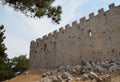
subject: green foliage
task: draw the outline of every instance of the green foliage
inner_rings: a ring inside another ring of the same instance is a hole
[[[12,71],[6,70],[0,70],[0,74],[1,78],[0,76],[0,81],[2,81],[12,78],[14,75]]]
[[[26,55],[20,55],[19,57],[15,57],[11,59],[11,63],[13,67],[12,70],[13,68],[14,73],[18,72],[22,72],[21,73],[28,69],[29,65],[28,62],[28,58],[27,60]]]
[[[0,63],[0,67],[1,65],[0,70],[0,81],[3,81],[11,78],[15,75],[14,74],[12,70],[10,65],[8,64],[10,63],[4,63],[3,64],[4,60],[2,60],[2,63]],[[3,59],[3,58],[0,57],[0,59]]]
[[[6,48],[3,42],[6,37],[4,35],[5,29],[4,31],[4,26],[2,24],[0,27],[0,56],[4,59],[5,59],[7,58],[7,54],[5,52]]]
[[[62,11],[61,6],[52,6],[52,3],[56,0],[2,0],[3,6],[5,4],[9,4],[9,6],[12,6],[16,11],[20,11],[25,14],[26,14],[26,16],[34,17],[38,17],[39,18],[44,16],[48,16],[47,17],[52,19],[54,22],[59,24],[59,22],[61,19],[61,15]]]
[[[2,81],[10,78],[14,76],[10,65],[9,64],[9,60],[8,62],[9,58],[8,60],[7,55],[5,52],[6,48],[3,42],[5,38],[4,33],[5,32],[4,27],[2,24],[0,27],[0,81]]]
[[[14,57],[13,59],[8,59],[6,52],[5,54],[6,48],[4,42],[5,36],[4,35],[5,29],[4,31],[4,27],[2,24],[0,27],[0,82],[11,78],[14,77],[16,72],[21,72],[21,73],[28,69],[28,60],[25,55],[22,55],[18,57]]]

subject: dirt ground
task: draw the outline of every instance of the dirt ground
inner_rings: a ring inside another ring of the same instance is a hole
[[[42,73],[47,70],[38,70],[40,69],[35,70],[31,69],[33,70],[29,70],[22,74],[16,77],[9,80],[3,82],[40,82],[41,78],[41,73]],[[115,82],[120,82],[120,75],[118,75],[118,71],[117,73],[113,73],[112,76],[112,81]],[[95,82],[95,80],[89,81],[91,80],[86,81],[76,80],[76,78],[77,77],[73,78],[72,82]]]

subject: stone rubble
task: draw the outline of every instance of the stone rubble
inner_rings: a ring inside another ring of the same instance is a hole
[[[90,79],[89,78],[88,74],[84,74],[82,75],[83,79],[84,80]]]
[[[96,81],[97,82],[111,82],[111,78],[110,75],[108,75],[102,78],[100,78],[100,75],[106,74],[106,69],[109,73],[116,72],[118,70],[120,70],[120,60],[114,60],[113,58],[113,60],[97,61],[99,62],[90,61],[86,61],[88,62],[83,61],[78,65],[73,65],[61,66],[57,69],[54,71],[49,71],[42,74],[42,76],[44,76],[41,80],[41,82],[52,82],[50,81],[55,82],[72,82],[72,81],[75,75],[78,78],[80,78],[75,80],[78,80],[79,82],[81,76],[82,78],[82,80],[91,80],[95,79]]]
[[[57,76],[53,77],[53,82],[62,82],[62,78],[60,76]]]
[[[72,76],[73,77],[70,73],[66,72],[65,71],[62,75],[62,78],[66,80],[72,80]]]

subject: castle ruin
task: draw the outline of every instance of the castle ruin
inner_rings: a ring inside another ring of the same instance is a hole
[[[64,27],[66,28],[60,28],[58,32],[56,29],[53,33],[49,33],[48,35],[43,36],[43,39],[39,38],[35,41],[31,41],[30,50],[30,68],[55,68],[62,65],[68,65],[79,64],[80,62],[80,60],[88,61],[92,60],[94,61],[98,61],[103,60],[109,58],[120,58],[120,6],[115,6],[114,4],[110,4],[112,5],[109,5],[109,10],[105,11],[104,10],[103,8],[98,10],[98,15],[94,15],[94,13],[90,13],[89,15],[89,19],[87,19],[84,17],[80,19],[80,23],[77,23],[77,21],[74,21],[71,27],[69,24]]]

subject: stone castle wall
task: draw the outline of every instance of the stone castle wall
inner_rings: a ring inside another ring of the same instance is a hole
[[[111,58],[113,57],[120,58],[120,6],[115,7],[114,3],[113,4],[109,5],[109,10],[105,12],[103,8],[99,10],[98,11],[98,15],[95,16],[94,13],[89,14],[89,19],[87,19],[84,17],[80,19],[80,23],[77,23],[77,21],[74,21],[71,27],[69,24],[64,27],[66,28],[60,28],[59,31],[59,33],[56,29],[53,33],[49,33],[48,35],[43,36],[43,39],[39,38],[35,41],[31,41],[30,52],[30,67],[33,68],[53,68],[57,67],[61,65],[75,64],[79,64],[81,59],[82,60],[87,61],[92,60],[96,61],[101,60],[103,60],[107,58]]]

